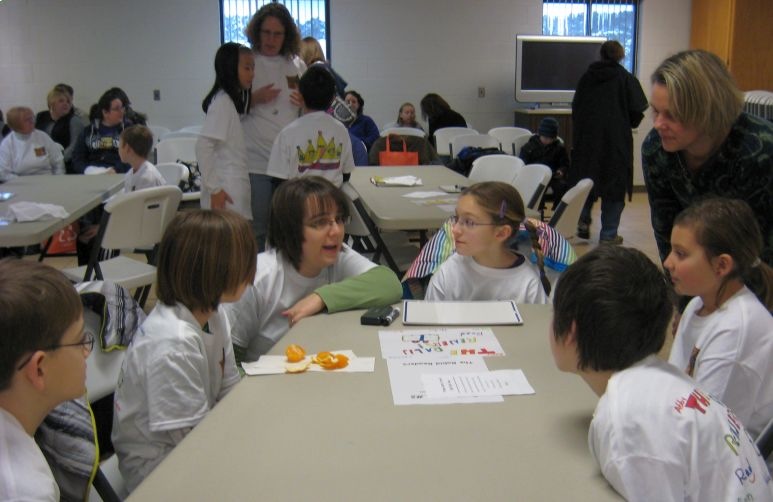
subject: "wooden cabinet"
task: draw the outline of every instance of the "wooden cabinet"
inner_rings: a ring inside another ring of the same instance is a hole
[[[725,61],[741,89],[745,91],[762,89],[773,90],[773,6],[772,0],[692,0],[692,19],[690,47],[708,50],[716,54]]]
[[[573,142],[573,138],[572,117],[570,108],[552,108],[522,109],[516,108],[514,111],[514,126],[528,129],[534,133],[537,132],[540,121],[544,118],[549,116],[555,118],[559,124],[559,135],[563,140],[568,152],[571,153]]]

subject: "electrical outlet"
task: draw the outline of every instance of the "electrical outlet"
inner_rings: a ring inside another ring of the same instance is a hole
[[[153,92],[153,100],[156,101],[160,101],[161,98],[160,91],[159,89],[154,89]]]
[[[485,96],[485,87],[481,86],[479,87],[478,88],[478,97],[480,98],[484,98]]]

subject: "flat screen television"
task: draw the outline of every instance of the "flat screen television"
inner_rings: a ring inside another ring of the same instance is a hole
[[[516,35],[515,75],[515,99],[519,102],[560,105],[572,102],[576,86],[580,78],[591,63],[600,59],[599,51],[606,38],[597,37],[546,36],[542,35]]]

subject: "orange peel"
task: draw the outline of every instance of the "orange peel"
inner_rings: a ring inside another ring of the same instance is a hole
[[[290,344],[286,349],[285,353],[288,363],[297,363],[303,361],[306,355],[305,350],[300,345],[294,344]]]

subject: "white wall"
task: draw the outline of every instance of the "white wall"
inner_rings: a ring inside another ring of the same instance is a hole
[[[38,111],[46,108],[46,94],[55,83],[65,82],[75,87],[75,105],[86,111],[111,86],[120,86],[127,92],[135,109],[148,114],[150,122],[175,128],[202,122],[200,103],[214,80],[213,57],[220,42],[218,0],[5,0],[0,3],[0,108],[5,110],[15,105],[27,105]],[[161,101],[152,101],[153,89],[161,90]]]
[[[126,90],[137,110],[147,113],[151,123],[176,128],[202,121],[200,102],[214,79],[212,61],[219,42],[219,5],[217,0],[1,0],[0,5],[0,110],[24,103],[37,111],[46,108],[45,95],[52,85],[63,80],[76,88],[76,105],[86,110],[106,88],[116,85]],[[365,111],[380,125],[395,119],[398,106],[404,101],[418,102],[426,92],[438,92],[475,127],[483,132],[495,126],[512,124],[514,73],[514,34],[541,32],[541,0],[331,0],[332,65],[366,98]],[[689,46],[690,0],[642,0],[640,14],[639,75],[648,94],[648,75],[665,56]],[[635,142],[637,146],[652,126],[648,116],[640,127]],[[161,101],[152,101],[152,89],[161,89]],[[479,85],[486,88],[486,98],[476,97]],[[641,184],[639,167],[636,181]]]

